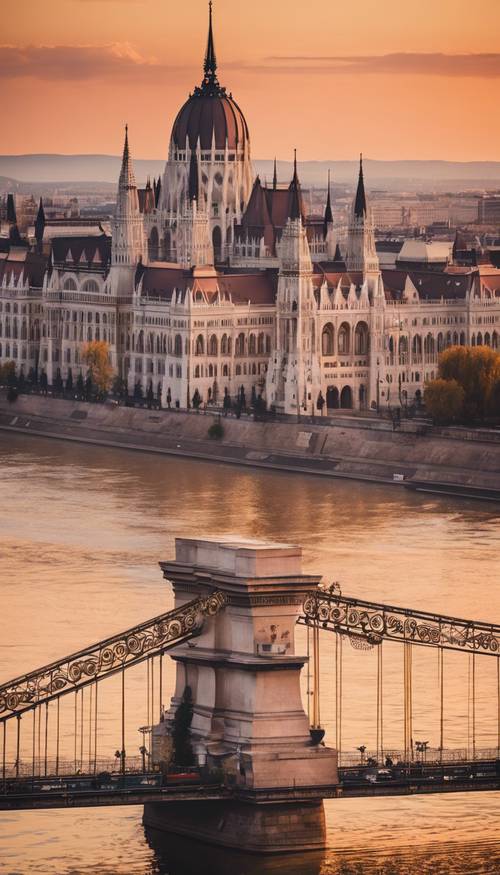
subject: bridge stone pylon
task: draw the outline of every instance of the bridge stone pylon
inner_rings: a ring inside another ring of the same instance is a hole
[[[323,847],[325,840],[323,802],[324,791],[338,783],[337,752],[321,744],[313,744],[301,699],[300,674],[307,658],[295,652],[295,628],[305,594],[318,587],[320,577],[302,574],[300,547],[230,536],[213,539],[176,539],[176,560],[160,563],[166,579],[173,583],[176,607],[214,590],[224,593],[227,607],[215,617],[207,618],[198,638],[171,651],[176,663],[176,690],[164,721],[153,729],[153,760],[162,763],[169,757],[173,719],[187,686],[191,690],[193,705],[191,743],[207,774],[220,775],[232,794],[227,801],[169,806],[149,802],[145,807],[144,823],[165,830],[187,834],[220,844],[260,851],[273,851]]]

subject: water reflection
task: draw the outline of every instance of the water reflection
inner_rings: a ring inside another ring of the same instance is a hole
[[[158,875],[322,875],[325,852],[309,852],[305,854],[272,855],[244,854],[235,850],[215,847],[179,836],[172,835],[145,827],[145,835],[150,848],[154,851]]]

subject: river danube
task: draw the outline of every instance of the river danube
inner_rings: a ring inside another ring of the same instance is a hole
[[[0,438],[0,489],[2,513],[0,683],[170,608],[171,594],[157,563],[173,556],[175,537],[233,533],[302,544],[306,571],[340,583],[345,594],[459,616],[499,622],[500,514],[493,504],[416,495],[399,488],[260,471],[2,434]],[[329,851],[324,855],[273,860],[264,865],[237,855],[199,849],[181,841],[145,834],[138,808],[0,814],[0,873],[55,875],[184,875],[286,873],[290,875],[414,875],[500,873],[499,796],[491,792],[423,797],[327,801]],[[375,747],[376,654],[346,647],[342,748],[353,750],[361,744]],[[445,747],[466,747],[471,741],[467,655],[445,655]],[[437,654],[419,647],[414,657],[414,735],[439,743],[439,694]],[[386,645],[384,687],[385,746],[401,748],[403,735],[403,659],[397,645]],[[477,748],[493,748],[497,745],[495,659],[482,658],[477,681]],[[324,635],[321,654],[322,715],[327,742],[334,743],[334,636]],[[111,680],[100,731],[103,748],[120,746],[114,717],[119,695]],[[128,708],[137,710],[137,728],[145,719],[143,682],[138,674],[129,691]],[[126,750],[138,751],[141,738],[132,727]],[[173,682],[173,669],[167,671],[167,686]]]

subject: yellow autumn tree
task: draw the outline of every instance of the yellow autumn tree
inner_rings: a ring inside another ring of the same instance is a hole
[[[426,383],[424,391],[424,402],[427,411],[436,423],[441,424],[446,424],[458,421],[462,416],[465,394],[463,387],[455,380],[447,380],[439,378]]]
[[[82,361],[87,367],[88,374],[101,395],[106,393],[110,387],[114,373],[113,369],[110,362],[109,345],[104,341],[90,341],[82,346]]]
[[[483,419],[490,411],[497,384],[500,380],[500,354],[496,351],[487,346],[474,347],[470,346],[453,346],[442,352],[439,358],[439,377],[446,381],[454,380],[464,389],[464,399],[463,414],[465,420]]]

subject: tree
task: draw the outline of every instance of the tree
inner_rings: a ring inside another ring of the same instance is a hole
[[[3,385],[13,385],[13,378],[15,379],[15,361],[8,361],[1,365],[0,366],[0,383]]]
[[[77,378],[76,384],[76,388],[77,394],[79,398],[84,398],[85,388],[82,372],[80,371]]]
[[[72,372],[71,368],[69,368],[66,380],[65,388],[66,392],[70,393],[71,394],[73,390],[73,379]]]
[[[323,409],[325,405],[325,400],[323,395],[322,394],[321,389],[320,391],[317,399],[316,406],[319,411],[321,416],[323,415]]]
[[[113,369],[110,362],[109,349],[109,345],[104,341],[91,341],[83,345],[82,352],[82,361],[86,364],[91,381],[97,388],[98,394],[102,396],[109,390],[113,375]]]
[[[197,388],[196,387],[192,400],[192,404],[196,411],[197,410],[198,410],[202,402],[202,399],[200,394]]]
[[[151,409],[153,405],[154,401],[154,393],[153,389],[152,384],[153,383],[149,382],[146,393],[146,397],[148,409]]]
[[[141,403],[143,399],[143,391],[142,386],[139,380],[135,382],[134,389],[134,402]]]
[[[62,394],[64,386],[60,370],[60,368],[57,368],[56,375],[54,379],[53,388],[58,394]]]
[[[462,415],[464,404],[465,392],[462,386],[455,380],[447,380],[438,378],[426,384],[424,392],[424,402],[427,410],[430,415],[437,423],[442,424],[458,421]]]
[[[168,409],[171,409],[172,398],[170,386],[167,391],[166,400]]]
[[[454,380],[464,389],[463,418],[467,421],[482,419],[489,413],[490,401],[495,385],[500,378],[500,354],[486,346],[473,347],[455,346],[445,350],[439,357],[439,377],[445,380]]]
[[[194,762],[194,756],[191,743],[190,730],[193,714],[192,692],[190,687],[186,686],[181,700],[174,716],[172,732],[173,746],[173,760],[175,765],[180,766],[192,766]]]

